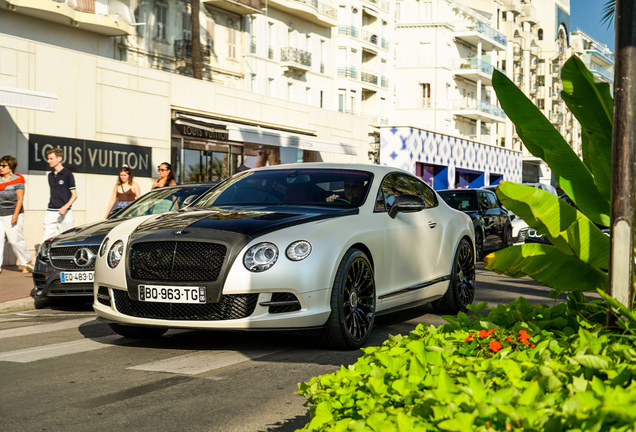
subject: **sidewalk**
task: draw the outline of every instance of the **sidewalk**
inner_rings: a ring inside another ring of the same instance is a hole
[[[0,313],[5,313],[32,310],[34,309],[34,302],[30,294],[33,288],[33,279],[31,273],[23,274],[21,269],[17,266],[4,266],[0,275]]]

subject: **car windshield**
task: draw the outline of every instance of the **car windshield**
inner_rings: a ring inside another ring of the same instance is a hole
[[[364,203],[373,175],[369,172],[350,170],[318,169],[279,169],[275,170],[247,171],[231,178],[204,196],[194,206],[201,207],[231,205],[311,205],[353,207],[359,207]]]
[[[440,192],[439,194],[446,203],[451,207],[457,210],[463,211],[470,210],[477,210],[476,200],[475,193],[471,192],[461,191],[446,191],[444,192]]]
[[[197,187],[164,188],[152,191],[134,201],[117,214],[112,217],[114,219],[159,214],[169,211],[181,208],[185,200],[192,195],[198,196],[208,191],[211,186],[195,186]]]

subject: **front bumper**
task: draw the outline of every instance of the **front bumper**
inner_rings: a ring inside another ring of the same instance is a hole
[[[72,283],[62,284],[60,277],[60,270],[52,266],[49,261],[48,263],[36,258],[34,267],[34,271],[32,275],[34,284],[35,298],[40,299],[67,298],[79,298],[90,299],[93,295],[93,283]]]

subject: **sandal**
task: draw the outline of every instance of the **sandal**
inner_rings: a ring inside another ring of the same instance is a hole
[[[25,274],[29,273],[33,273],[34,269],[32,262],[30,262],[24,265],[22,273],[26,273]]]

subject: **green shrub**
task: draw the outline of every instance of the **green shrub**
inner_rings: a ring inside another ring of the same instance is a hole
[[[610,333],[594,322],[597,317],[604,317],[605,305],[598,301],[586,303],[580,294],[570,294],[567,304],[533,306],[523,298],[496,308],[486,315],[444,317],[449,323],[436,328],[420,325],[406,337],[392,336],[382,346],[363,349],[365,354],[354,364],[337,372],[314,378],[308,383],[299,384],[300,392],[311,406],[311,421],[302,431],[513,431],[615,431],[636,430],[636,351],[631,335]],[[470,308],[476,312],[486,307],[483,303]]]

